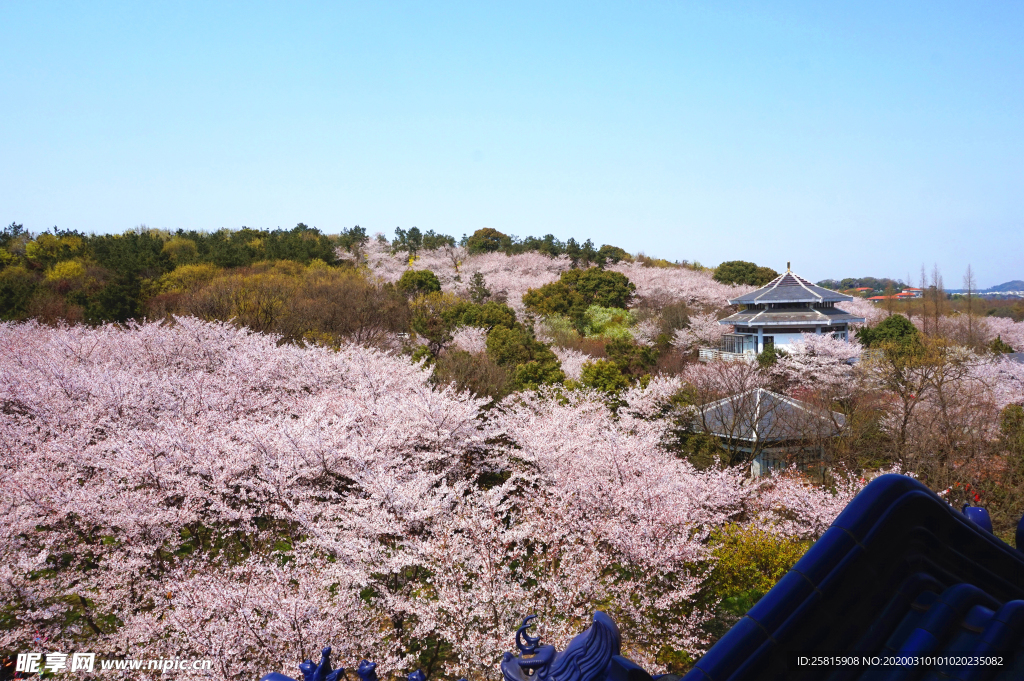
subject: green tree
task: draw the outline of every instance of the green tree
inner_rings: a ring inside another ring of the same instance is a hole
[[[365,229],[357,225],[350,229],[343,229],[341,233],[337,236],[338,245],[350,252],[356,252],[360,250],[369,239]]]
[[[444,246],[455,246],[455,239],[449,235],[437,234],[433,230],[429,230],[422,235],[422,248],[426,250],[435,250]]]
[[[426,269],[422,270],[408,270],[404,272],[397,283],[397,288],[408,295],[412,296],[441,291],[440,281],[432,271]]]
[[[856,336],[859,342],[866,347],[875,348],[884,346],[905,349],[910,349],[921,345],[921,333],[908,318],[900,314],[894,314],[887,317],[874,327],[863,327],[856,332]]]
[[[474,254],[498,251],[511,245],[511,238],[499,231],[492,228],[483,228],[475,231],[467,240],[465,245],[469,254]]]
[[[533,311],[542,315],[560,314],[568,317],[579,333],[585,333],[587,308],[593,305],[609,308],[627,308],[635,293],[635,285],[620,273],[605,271],[595,266],[585,270],[575,269],[563,272],[558,281],[547,284],[537,289],[530,289],[523,297],[524,304]]]
[[[469,291],[470,299],[475,303],[479,304],[491,297],[492,293],[486,286],[484,275],[478,271],[473,274],[470,282]]]
[[[657,351],[653,348],[639,345],[628,338],[614,338],[607,343],[606,350],[608,357],[619,369],[623,375],[632,379],[638,379],[652,370],[657,361]]]
[[[713,277],[715,281],[726,284],[740,284],[758,286],[763,286],[778,277],[778,273],[771,268],[759,266],[752,262],[742,261],[729,261],[721,263],[715,270]]]
[[[992,341],[989,346],[989,350],[994,353],[999,354],[1013,353],[1015,349],[1002,340],[1000,335],[997,335],[997,338]]]
[[[615,246],[605,244],[597,251],[596,258],[597,265],[604,266],[609,262],[613,263],[617,263],[624,260],[628,262],[632,261],[631,255],[623,249]]]
[[[393,254],[404,251],[414,256],[423,246],[423,236],[421,232],[417,227],[413,227],[407,231],[397,226],[395,232],[396,236],[391,245]]]
[[[594,361],[585,363],[582,368],[580,382],[584,386],[612,394],[630,386],[630,381],[622,372],[615,362],[603,359],[598,359]]]
[[[511,329],[516,326],[516,318],[514,310],[510,307],[504,304],[491,301],[481,305],[475,304],[467,305],[459,309],[457,323],[461,325],[485,328],[489,331],[500,326]]]
[[[39,277],[31,272],[21,265],[14,265],[0,271],[0,320],[13,320],[23,318],[27,313],[29,304],[39,285]]]
[[[715,530],[708,542],[717,561],[703,588],[711,590],[710,599],[721,602],[720,608],[737,617],[742,616],[787,573],[811,545],[811,541],[782,537],[766,530],[734,524],[730,524]]]
[[[532,389],[543,383],[561,383],[564,379],[564,374],[561,369],[559,360],[548,347],[534,338],[526,328],[517,325],[514,329],[503,326],[495,326],[488,335],[486,343],[487,355],[497,364],[510,372],[514,389]]]
[[[412,311],[411,328],[428,342],[430,354],[435,356],[452,341],[455,330],[461,325],[462,316],[468,307],[472,304],[447,292],[435,291],[416,297],[411,304]]]
[[[571,238],[566,242],[565,250],[565,254],[570,258],[573,268],[577,268],[581,264],[588,265],[597,261],[597,251],[594,247],[593,243],[589,238],[582,246],[577,243],[575,239]]]
[[[779,359],[786,356],[786,352],[773,345],[768,345],[762,352],[757,354],[757,362],[761,368],[767,370],[776,364]]]
[[[13,222],[11,224],[0,231],[0,247],[8,248],[16,243],[23,243],[31,238],[31,236],[28,231],[24,229],[23,225]]]
[[[1017,404],[1010,404],[1002,410],[1000,417],[1000,433],[1004,443],[1008,449],[1019,457],[1024,457],[1024,407]]]

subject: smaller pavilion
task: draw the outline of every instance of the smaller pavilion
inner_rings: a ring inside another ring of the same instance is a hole
[[[823,410],[805,402],[761,388],[755,388],[696,408],[691,429],[716,437],[727,451],[750,462],[751,476],[758,477],[795,465],[813,478],[822,479],[825,473],[825,442],[839,435],[845,425],[845,417],[840,413]]]
[[[788,262],[786,272],[759,289],[727,302],[740,308],[735,314],[720,320],[720,324],[734,326],[734,331],[725,335],[718,349],[701,349],[701,360],[720,359],[744,359],[757,354],[772,346],[781,348],[800,339],[805,333],[828,334],[849,341],[850,324],[866,322],[865,318],[855,316],[836,307],[836,303],[852,301],[852,296],[818,286],[791,272]]]

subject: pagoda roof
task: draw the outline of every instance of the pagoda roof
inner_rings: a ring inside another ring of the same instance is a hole
[[[774,442],[815,437],[830,437],[836,435],[845,424],[845,417],[841,414],[820,409],[802,401],[761,388],[755,388],[706,405],[701,409],[703,425],[710,433],[720,437],[736,440]]]
[[[721,325],[760,326],[829,326],[838,324],[859,323],[865,323],[865,318],[856,316],[834,307],[820,308],[804,307],[790,308],[744,309],[719,321]]]
[[[852,296],[818,286],[787,270],[787,271],[759,289],[730,300],[729,304],[785,303],[790,302],[837,302],[854,300]]]

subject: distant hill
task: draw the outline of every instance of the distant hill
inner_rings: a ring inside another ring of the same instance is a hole
[[[1020,297],[1020,292],[1024,291],[1024,280],[1013,280],[985,289],[976,290],[974,293],[981,296],[1004,297]],[[947,293],[956,294],[962,294],[967,291],[964,289],[946,289]]]
[[[989,292],[994,293],[1012,291],[1024,291],[1024,280],[1013,280],[999,285],[988,288],[983,292]]]

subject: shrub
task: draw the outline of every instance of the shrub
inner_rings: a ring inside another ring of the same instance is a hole
[[[45,276],[47,280],[52,282],[71,281],[80,279],[85,277],[86,269],[82,263],[71,260],[58,262],[48,269]]]
[[[856,332],[856,336],[859,342],[866,347],[878,347],[887,346],[905,349],[910,349],[921,344],[921,333],[908,318],[900,314],[891,314],[874,327],[863,327]]]
[[[596,389],[608,393],[615,393],[630,386],[629,380],[614,362],[602,359],[583,364],[579,383],[585,387]]]
[[[740,617],[779,581],[809,548],[812,542],[789,537],[783,537],[755,527],[730,524],[717,529],[712,535],[709,544],[716,562],[706,585],[709,590],[713,600],[720,600],[722,609]]]
[[[591,337],[614,338],[627,339],[632,338],[630,328],[636,321],[633,315],[625,309],[605,307],[597,305],[590,305],[584,314],[585,324],[584,335]]]
[[[713,279],[724,284],[740,284],[758,286],[763,286],[779,276],[777,272],[771,268],[759,266],[754,263],[745,261],[726,261],[715,268]]]
[[[485,355],[474,355],[462,350],[448,350],[440,355],[433,364],[432,382],[436,385],[442,385],[452,383],[460,390],[468,390],[478,397],[488,397],[498,400],[510,393],[510,381],[507,371]]]
[[[200,263],[202,264],[183,265],[164,275],[159,279],[158,288],[160,292],[169,293],[182,293],[190,291],[200,285],[210,281],[221,273],[221,269],[210,263]]]

